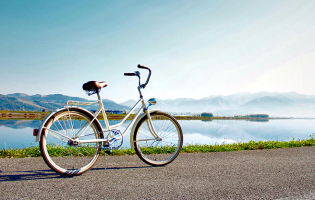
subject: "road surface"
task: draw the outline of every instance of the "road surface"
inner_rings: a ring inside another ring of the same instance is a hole
[[[304,147],[300,148],[230,152],[182,154],[172,163],[164,167],[151,167],[145,164],[136,156],[123,156],[107,157],[107,169],[104,169],[104,157],[100,157],[96,164],[91,170],[80,176],[69,178],[62,177],[50,170],[41,158],[5,159],[0,159],[0,199],[42,199],[46,198],[67,199],[183,199],[315,199],[315,147]]]

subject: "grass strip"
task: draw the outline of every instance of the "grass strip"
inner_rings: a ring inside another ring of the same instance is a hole
[[[196,153],[217,152],[232,151],[253,150],[271,149],[284,148],[302,147],[309,146],[315,146],[315,139],[314,134],[310,136],[310,139],[306,139],[304,140],[292,138],[292,140],[288,141],[259,141],[257,142],[253,141],[245,142],[241,142],[229,144],[202,145],[196,144],[195,144],[183,146],[182,150],[180,151],[183,153]]]
[[[218,152],[231,151],[254,150],[270,149],[285,148],[302,147],[309,146],[315,146],[315,134],[311,134],[309,139],[304,139],[304,140],[292,138],[290,141],[260,141],[256,142],[254,141],[233,143],[231,144],[224,144],[226,143],[220,144],[208,145],[192,144],[186,145],[182,147],[181,153],[195,153]],[[21,149],[15,148],[17,149],[0,149],[0,158],[16,158],[37,157],[41,157],[41,153],[38,146],[34,146]],[[110,154],[114,156],[131,155],[135,155],[135,150],[131,149],[119,149],[114,151]],[[59,152],[67,152],[66,147],[54,146],[55,147],[50,147],[49,151],[55,152],[56,155],[61,156]],[[82,150],[82,152],[91,152],[85,155],[93,154],[94,152],[87,149],[86,150]],[[104,155],[104,151],[101,151],[100,155]]]

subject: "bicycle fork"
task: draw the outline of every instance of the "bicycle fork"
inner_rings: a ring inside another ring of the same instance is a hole
[[[159,140],[159,141],[163,139],[157,134],[157,133],[154,128],[150,114],[146,108],[144,108],[144,111],[147,116],[148,119],[147,120],[146,119],[149,130],[154,138],[157,140]]]

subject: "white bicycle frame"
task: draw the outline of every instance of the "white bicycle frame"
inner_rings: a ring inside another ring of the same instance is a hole
[[[140,114],[143,109],[144,112],[148,118],[147,122],[149,130],[155,139],[146,139],[149,140],[157,140],[161,139],[155,130],[150,116],[150,111],[148,111],[145,102],[143,98],[140,98],[139,100],[134,106],[119,123],[111,126],[109,126],[109,123],[107,117],[102,100],[99,94],[100,93],[97,93],[98,97],[98,101],[96,101],[100,104],[100,108],[94,113],[94,117],[91,121],[87,126],[85,124],[85,128],[80,130],[75,134],[73,130],[72,130],[76,137],[76,139],[73,139],[59,133],[55,131],[49,130],[61,136],[78,143],[88,143],[103,142],[107,142],[107,137],[106,139],[104,135],[104,138],[98,139],[80,140],[80,137],[83,136],[87,129],[94,121],[94,120],[98,120],[97,118],[101,112],[102,112],[107,132],[109,132],[113,129],[122,125],[140,104],[142,103],[141,109],[139,109],[139,110],[131,122],[122,134],[124,137],[131,127],[139,117]],[[69,108],[71,108],[72,107],[68,105],[70,104],[75,105],[86,105],[93,104],[90,102],[84,102],[80,103],[80,102],[69,101],[68,100],[66,109],[67,108],[69,112],[69,117],[71,122],[71,120]],[[102,127],[102,131],[105,132],[103,128]],[[42,128],[46,129],[46,126]],[[116,139],[120,139],[122,138],[118,138]],[[140,141],[144,141],[146,140],[142,140]],[[95,103],[97,102],[92,102]]]

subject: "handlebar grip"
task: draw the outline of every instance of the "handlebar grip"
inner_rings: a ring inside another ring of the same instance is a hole
[[[150,69],[149,68],[143,65],[138,64],[138,68],[146,69]]]
[[[125,76],[136,76],[136,73],[124,73]]]

